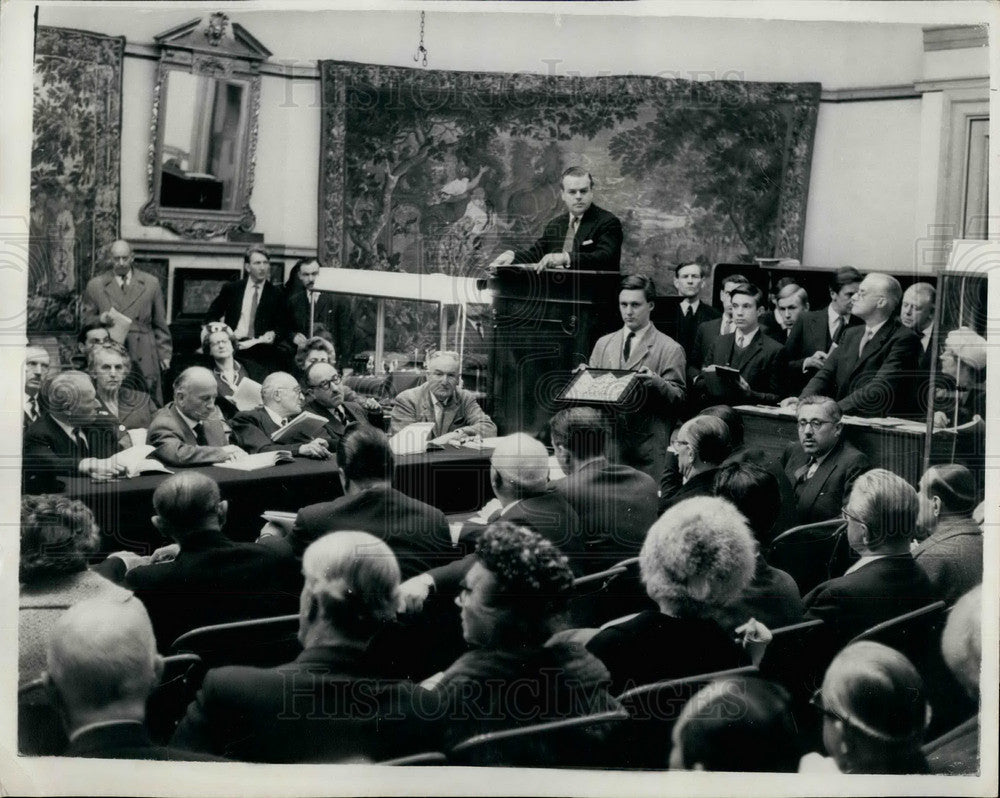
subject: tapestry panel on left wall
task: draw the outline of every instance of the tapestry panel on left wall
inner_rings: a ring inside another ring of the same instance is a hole
[[[49,334],[61,338],[79,328],[79,299],[89,278],[102,269],[106,249],[119,236],[120,208],[121,104],[122,68],[125,39],[75,30],[41,26],[37,29],[35,47],[27,329],[31,335]]]

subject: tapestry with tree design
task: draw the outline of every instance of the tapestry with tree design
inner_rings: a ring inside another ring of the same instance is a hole
[[[352,268],[478,276],[498,252],[531,243],[548,220],[564,210],[559,195],[559,177],[565,168],[579,164],[594,174],[596,203],[618,215],[625,228],[622,271],[650,275],[663,288],[671,285],[671,264],[696,257],[705,262],[751,262],[754,257],[800,257],[811,155],[820,93],[820,84],[695,81],[638,76],[592,77],[434,71],[328,61],[320,62],[323,98],[319,220],[320,254],[325,263]],[[387,316],[386,346],[403,351],[432,344],[436,328],[428,310],[403,304]],[[371,341],[371,303],[357,302],[359,345]]]

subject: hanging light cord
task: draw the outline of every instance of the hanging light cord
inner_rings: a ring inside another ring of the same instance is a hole
[[[420,33],[419,44],[417,50],[413,55],[413,59],[415,62],[422,61],[422,66],[427,68],[428,60],[428,52],[424,44],[425,12],[422,11],[420,15]]]

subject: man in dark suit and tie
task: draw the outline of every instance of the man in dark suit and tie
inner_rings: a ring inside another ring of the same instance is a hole
[[[70,370],[44,378],[40,391],[44,397],[41,416],[25,430],[23,449],[24,494],[37,494],[56,490],[54,478],[84,475],[100,480],[113,478],[125,474],[126,468],[114,462],[112,455],[119,450],[117,426],[102,421],[97,414],[99,406],[94,386],[86,373]]]
[[[25,350],[24,375],[24,386],[22,406],[23,411],[22,424],[25,427],[39,419],[41,414],[40,399],[39,393],[43,378],[48,374],[50,366],[50,357],[47,351],[42,347],[29,344]]]
[[[243,256],[246,275],[243,279],[226,283],[212,302],[205,316],[204,322],[224,321],[235,332],[241,357],[257,362],[269,372],[285,367],[286,356],[276,346],[285,339],[289,325],[283,289],[270,283],[270,261],[266,251],[261,245],[252,245]]]
[[[694,340],[699,325],[720,318],[720,312],[712,306],[701,301],[700,296],[705,277],[703,267],[697,263],[680,263],[675,268],[674,286],[681,298],[674,311],[673,317],[666,333],[679,343],[685,352],[687,362],[692,361]]]
[[[340,295],[312,290],[320,271],[320,262],[315,258],[303,258],[292,268],[296,275],[290,287],[286,284],[286,304],[289,327],[290,343],[294,350],[314,335],[313,327],[322,327],[330,334],[338,359],[342,362],[350,353],[346,351],[351,325],[349,298]]]
[[[744,275],[734,274],[725,278],[719,295],[723,308],[721,318],[703,322],[697,326],[692,346],[691,355],[687,360],[687,381],[690,386],[701,371],[702,366],[709,363],[709,357],[715,342],[721,335],[732,333],[735,329],[732,319],[731,294],[735,287],[750,283]]]
[[[865,277],[852,300],[852,312],[865,323],[848,329],[837,346],[819,371],[806,386],[800,396],[821,395],[835,397],[843,413],[871,417],[912,414],[916,405],[916,372],[920,351],[920,338],[912,331],[903,326],[896,315],[902,294],[899,282],[892,276],[880,273],[871,273]],[[785,399],[784,404],[794,404],[797,399]]]
[[[900,321],[906,327],[914,331],[921,339],[921,353],[918,363],[919,371],[929,373],[933,356],[930,345],[933,329],[933,321],[936,293],[935,287],[928,282],[917,282],[907,288],[903,295],[900,311]]]
[[[747,283],[733,288],[730,295],[732,319],[736,331],[717,337],[701,371],[695,378],[693,387],[707,397],[710,404],[724,403],[733,405],[746,403],[765,404],[776,404],[780,398],[778,380],[778,360],[782,347],[760,329],[758,311],[764,298],[759,289]],[[717,366],[737,369],[740,373],[734,386],[717,386],[710,376]]]
[[[791,442],[782,454],[781,463],[796,494],[796,525],[829,520],[837,517],[855,479],[870,468],[868,457],[843,439],[842,413],[836,402],[828,397],[810,396],[800,400],[797,411],[799,445]]]
[[[782,370],[793,381],[792,387],[799,390],[816,374],[828,357],[833,343],[838,343],[847,329],[862,322],[851,314],[851,302],[864,277],[853,267],[843,267],[832,274],[829,285],[830,302],[825,309],[804,312],[792,326],[785,343],[782,360],[786,365]]]
[[[779,286],[775,299],[775,308],[773,313],[762,313],[760,324],[762,330],[768,335],[781,344],[785,344],[795,323],[802,314],[809,309],[808,294],[806,290],[794,282],[788,282]]]
[[[322,432],[322,436],[327,442],[330,451],[336,451],[339,442],[349,425],[369,426],[370,422],[364,409],[358,403],[345,401],[345,391],[341,377],[336,367],[330,363],[318,362],[308,367],[303,377],[308,401],[302,409],[329,418]]]
[[[520,264],[533,264],[538,269],[551,268],[619,272],[623,232],[620,220],[613,214],[593,204],[593,179],[590,173],[580,167],[571,167],[563,173],[561,181],[561,197],[569,212],[547,222],[541,237],[526,250],[506,250],[491,263],[491,268]]]
[[[262,452],[288,450],[297,455],[320,460],[331,459],[328,441],[322,437],[313,438],[301,432],[293,432],[280,441],[272,441],[272,435],[302,412],[302,390],[295,378],[284,372],[274,372],[266,377],[261,387],[262,406],[253,410],[238,412],[229,421],[237,443],[247,452],[251,454]]]

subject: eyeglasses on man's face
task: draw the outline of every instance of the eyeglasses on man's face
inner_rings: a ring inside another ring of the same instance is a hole
[[[851,520],[857,523],[862,525],[866,525],[866,522],[862,520],[859,516],[849,511],[846,505],[841,508],[841,515],[842,519],[846,521]]]
[[[820,430],[825,425],[834,423],[833,421],[820,419],[799,419],[796,424],[800,430],[807,427],[811,428],[814,432]]]
[[[809,704],[824,715],[838,720],[846,725],[852,725],[849,719],[837,712],[825,706],[822,696],[822,688],[818,688],[812,695],[809,700]]]
[[[310,388],[316,389],[329,390],[332,386],[341,384],[343,378],[338,374],[326,380],[310,385]]]

